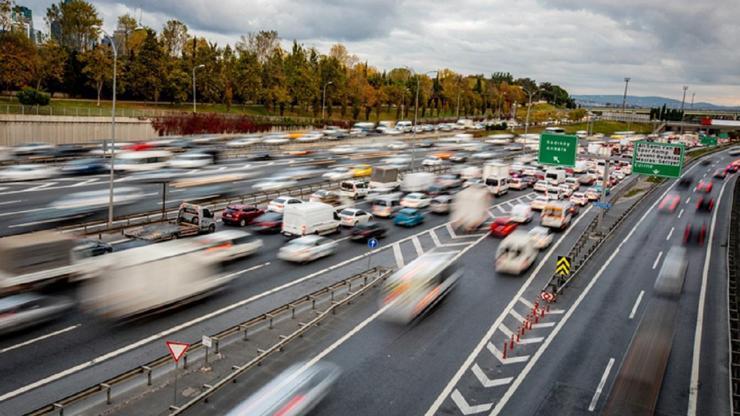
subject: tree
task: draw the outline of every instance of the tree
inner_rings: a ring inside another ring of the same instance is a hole
[[[37,64],[37,54],[33,43],[23,32],[17,31],[10,31],[6,32],[0,32],[0,68],[0,90],[13,90],[18,89],[31,83],[34,78],[34,74]]]
[[[168,20],[160,33],[160,39],[164,52],[169,56],[175,58],[181,56],[183,49],[189,38],[188,28],[185,24],[178,20]]]
[[[102,25],[102,20],[100,19],[94,6],[84,0],[60,0],[59,5],[53,4],[47,9],[47,21],[51,29],[52,38],[65,48],[78,51],[85,51],[91,48],[94,40],[98,38],[98,27]]]
[[[263,65],[273,56],[276,49],[280,49],[279,37],[277,31],[261,31],[257,33],[248,33],[247,37],[242,36],[240,42],[236,45],[237,49],[247,50],[254,53],[259,63]]]
[[[135,17],[129,14],[125,14],[117,18],[117,27],[115,32],[113,35],[118,54],[122,56],[126,55],[130,48],[130,43],[131,37],[138,27],[138,23]]]
[[[587,112],[585,109],[581,108],[573,110],[568,113],[568,119],[575,122],[581,120],[586,116]]]
[[[12,22],[11,15],[14,4],[12,0],[0,0],[0,32],[6,32],[11,30],[12,26]]]
[[[97,93],[97,106],[100,106],[100,101],[102,89],[105,83],[112,79],[112,52],[108,46],[100,45],[93,49],[85,52],[80,55],[80,59],[84,66],[82,72],[88,76],[90,85],[94,87]]]
[[[496,72],[491,75],[491,80],[495,85],[499,85],[503,83],[513,84],[514,82],[513,78],[511,74],[507,72],[506,73],[502,72]]]
[[[163,69],[164,69],[163,52],[154,32],[152,29],[145,29],[146,37],[138,52],[131,51],[131,57],[128,63],[128,68],[124,75],[124,79],[127,86],[128,93],[131,98],[145,99],[157,102],[159,100],[163,85],[162,79],[164,78]]]
[[[60,45],[53,40],[49,39],[37,48],[37,61],[35,67],[34,75],[36,82],[36,89],[40,89],[42,84],[47,86],[53,83],[62,83],[64,80],[64,70],[67,59],[67,53]]]

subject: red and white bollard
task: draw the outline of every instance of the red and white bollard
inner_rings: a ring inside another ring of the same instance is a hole
[[[507,351],[508,343],[506,342],[504,342],[503,350],[502,355],[502,359],[506,359],[507,357]]]

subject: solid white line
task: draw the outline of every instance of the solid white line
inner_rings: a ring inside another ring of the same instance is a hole
[[[679,213],[678,216],[679,220],[684,212],[684,209],[682,208]]]
[[[336,240],[333,241],[340,242],[347,240],[351,238],[351,236],[347,236],[340,238]]]
[[[264,262],[266,263],[259,264],[251,267],[239,272],[239,274],[241,274],[259,269],[270,265],[272,263],[270,262]]]
[[[500,214],[505,214],[508,212],[506,211],[502,208],[499,206],[495,207],[502,213]]]
[[[675,227],[671,227],[671,229],[668,234],[666,238],[666,241],[670,240],[671,237],[674,231]]]
[[[491,338],[505,318],[514,307],[519,298],[521,297],[545,264],[569,233],[575,229],[575,225],[587,215],[580,215],[578,219],[569,227],[556,244],[553,244],[538,265],[532,272],[504,310],[499,316],[469,355],[461,366],[445,387],[440,393],[425,414],[425,416],[433,416],[441,406],[446,398],[450,395],[454,387],[473,362],[476,356],[488,345]],[[582,214],[588,213],[593,208],[590,205]]]
[[[631,320],[633,319],[640,304],[644,294],[644,290],[641,290],[634,304],[628,319]]]
[[[11,200],[13,201],[8,201],[0,202],[0,205],[7,205],[15,203],[22,202],[21,200]]]
[[[412,242],[416,251],[417,255],[418,256],[422,256],[424,252],[421,245],[419,240],[418,237],[414,236],[412,239]]]
[[[98,181],[97,177],[92,179],[89,179],[85,181],[78,183],[72,186],[77,187],[82,186]]]
[[[652,267],[653,270],[655,270],[662,256],[663,252],[664,251],[660,251],[657,256]]]
[[[23,347],[45,339],[73,330],[81,326],[81,324],[77,324],[68,327],[45,335],[23,342],[0,350],[0,354]]]
[[[597,403],[610,372],[615,360],[614,358],[610,358],[605,370],[599,383],[588,409],[589,412],[593,412],[595,409]]]
[[[692,416],[696,415],[698,396],[701,347],[705,304],[709,268],[711,259],[712,245],[719,206],[726,186],[729,181],[723,183],[723,185],[718,196],[711,223],[710,228],[706,254],[704,263],[697,315],[697,319],[695,329],[691,375],[689,391],[689,399],[687,415]]]
[[[500,324],[498,329],[502,332],[503,332],[506,337],[510,339],[513,334],[513,332],[503,323]]]
[[[447,223],[446,226],[448,232],[452,238],[456,238],[457,236],[451,224],[449,223]]]
[[[393,251],[396,263],[398,269],[401,269],[404,265],[404,261],[402,253],[400,249],[400,244],[397,243],[393,245]]]
[[[107,242],[112,245],[113,245],[122,243],[131,241],[134,239],[127,238],[123,238],[125,239],[121,239],[113,241]]]

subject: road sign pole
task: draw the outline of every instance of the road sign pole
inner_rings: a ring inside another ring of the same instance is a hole
[[[607,204],[606,198],[607,186],[609,174],[610,163],[611,153],[606,159],[604,171],[604,176],[602,182],[601,196],[601,200],[602,204]],[[600,229],[603,221],[604,214],[607,209],[600,209],[599,211],[596,229]]]
[[[173,402],[173,406],[175,406],[176,408],[177,402],[177,391],[178,371],[178,361],[175,361],[174,379],[173,386],[174,384]]]

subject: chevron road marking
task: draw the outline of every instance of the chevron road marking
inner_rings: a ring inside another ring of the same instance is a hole
[[[480,367],[477,363],[471,369],[473,373],[483,386],[483,387],[488,388],[509,384],[513,379],[513,377],[509,377],[496,379],[490,379]]]
[[[493,407],[493,403],[488,403],[472,406],[468,403],[459,391],[455,389],[451,396],[451,398],[456,404],[463,415],[470,415],[480,413],[487,412]]]

